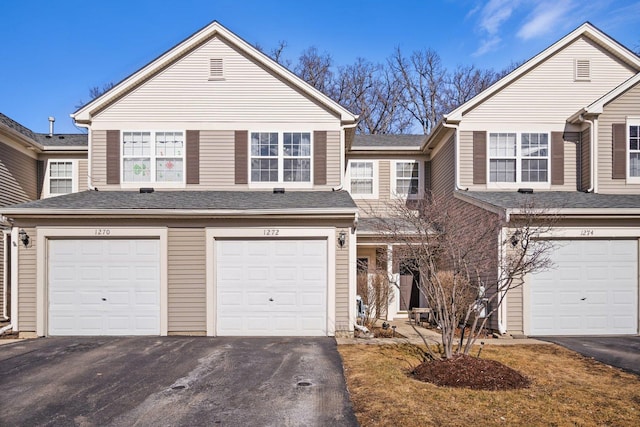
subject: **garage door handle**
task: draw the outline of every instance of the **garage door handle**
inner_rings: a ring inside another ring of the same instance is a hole
[[[274,301],[273,298],[269,298],[269,301],[272,302]]]
[[[580,299],[582,300],[580,301],[585,301],[586,299],[586,297],[584,297]]]
[[[102,301],[106,301],[107,299],[106,298],[102,298]]]

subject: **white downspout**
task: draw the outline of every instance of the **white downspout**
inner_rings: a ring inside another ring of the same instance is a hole
[[[454,136],[455,158],[455,190],[468,191],[468,188],[462,188],[460,185],[460,157],[459,136],[458,138],[459,130],[459,124],[449,124],[443,121],[442,124],[443,127],[454,129]]]
[[[595,160],[597,153],[597,147],[595,147],[595,135],[596,127],[593,120],[585,119],[582,113],[579,117],[579,121],[588,123],[590,128],[590,188],[585,191],[588,193],[597,192],[596,180],[595,179],[596,175],[595,170]]]

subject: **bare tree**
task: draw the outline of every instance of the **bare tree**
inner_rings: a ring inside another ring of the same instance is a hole
[[[546,269],[552,265],[549,256],[553,246],[549,240],[539,239],[544,233],[548,232],[556,220],[555,216],[528,203],[522,206],[520,215],[506,224],[504,217],[472,206],[452,197],[430,195],[410,206],[400,201],[394,202],[385,217],[376,217],[378,231],[391,242],[395,242],[394,257],[401,259],[420,274],[420,291],[434,313],[441,331],[444,358],[450,358],[459,353],[468,354],[479,335],[488,325],[489,320],[502,304],[508,292],[522,285],[522,278],[527,274]],[[461,333],[456,339],[456,330]],[[499,260],[495,254],[501,254]]]
[[[468,101],[498,80],[498,74],[489,69],[479,69],[472,65],[470,66],[458,66],[447,78],[447,85],[443,99],[443,108],[447,111],[451,111]]]
[[[101,87],[99,86],[94,86],[89,89],[89,101],[85,102],[81,99],[75,107],[77,109],[82,108],[86,104],[101,96],[116,85],[112,82],[108,82]]]
[[[427,134],[431,132],[445,111],[444,103],[442,98],[445,92],[446,78],[446,70],[442,65],[440,56],[432,49],[414,52],[406,58],[398,47],[388,61],[390,67],[396,79],[401,82],[404,87],[404,103],[407,110],[422,129],[423,133]]]
[[[403,108],[402,97],[402,84],[393,75],[390,71],[381,65],[372,63],[359,57],[355,64],[340,68],[335,82],[333,97],[346,108],[360,115],[357,131],[364,134],[380,134],[405,133],[411,126],[411,120]]]
[[[331,55],[327,53],[320,54],[316,47],[311,47],[302,52],[298,63],[294,69],[295,73],[301,78],[322,92],[331,97],[333,82],[333,73],[331,69],[333,62]]]

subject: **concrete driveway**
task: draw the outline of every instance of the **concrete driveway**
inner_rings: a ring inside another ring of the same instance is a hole
[[[640,336],[578,336],[574,337],[535,337],[539,339],[557,344],[604,363],[640,375]]]
[[[199,426],[204,425],[251,426],[357,426],[346,389],[341,362],[334,338],[218,338],[196,337],[104,337],[88,338],[56,337],[24,341],[0,346],[0,425],[156,426]]]

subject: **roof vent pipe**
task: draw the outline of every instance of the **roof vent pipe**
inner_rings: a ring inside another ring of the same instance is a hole
[[[49,122],[49,137],[52,137],[54,132],[54,125],[55,119],[53,116],[49,116],[48,118]]]

